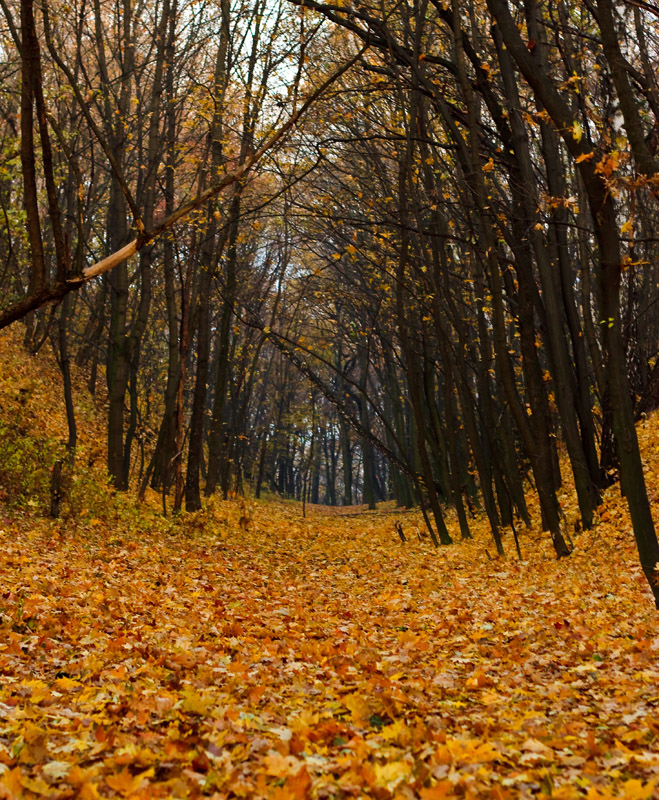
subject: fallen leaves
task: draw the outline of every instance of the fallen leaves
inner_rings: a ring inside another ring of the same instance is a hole
[[[1,509],[0,544],[0,800],[20,798],[263,798],[267,800],[362,798],[385,800],[534,797],[647,800],[657,795],[659,768],[659,637],[646,583],[638,567],[624,502],[612,486],[594,531],[577,536],[574,555],[557,563],[540,533],[520,532],[524,560],[489,560],[483,551],[489,538],[484,520],[473,521],[474,541],[435,551],[426,540],[401,543],[393,522],[413,531],[419,517],[386,507],[375,513],[307,508],[306,519],[293,503],[217,503],[195,517],[172,522],[118,503],[105,509],[98,502],[82,522],[51,522],[30,513]],[[651,419],[639,428],[653,500],[659,499],[659,449]],[[577,507],[570,494],[561,498],[570,527]]]
[[[526,562],[489,562],[477,541],[437,552],[424,543],[399,545],[388,512],[355,516],[311,510],[303,521],[294,505],[254,505],[249,530],[239,528],[240,504],[226,503],[213,512],[225,518],[228,536],[220,541],[201,527],[170,534],[118,531],[112,541],[100,525],[51,545],[53,523],[19,520],[0,535],[3,569],[0,713],[0,785],[5,797],[256,797],[301,800],[308,797],[441,798],[531,796],[551,785],[555,797],[651,797],[659,770],[656,655],[659,648],[653,612],[639,594],[646,590],[635,574],[633,545],[616,532],[583,534],[573,558],[564,563],[548,558],[543,540],[522,536]],[[620,513],[612,500],[608,517]]]

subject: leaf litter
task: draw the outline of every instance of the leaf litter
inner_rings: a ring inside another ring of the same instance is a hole
[[[271,501],[252,505],[249,527],[238,523],[245,515],[238,502],[217,503],[191,526],[186,516],[168,530],[131,530],[128,521],[113,533],[99,521],[68,534],[66,524],[19,516],[4,519],[0,534],[2,635],[0,639],[0,797],[152,797],[375,798],[526,797],[651,798],[659,781],[659,633],[629,535],[608,521],[578,538],[574,556],[556,563],[540,535],[523,534],[524,561],[488,559],[484,531],[477,522],[475,540],[435,551],[427,540],[400,543],[393,521],[413,530],[417,515],[386,511],[354,515],[311,509],[304,520],[297,504]],[[620,510],[614,495],[606,510],[610,519]]]
[[[206,511],[169,520],[157,513],[158,499],[139,507],[129,495],[113,493],[102,480],[97,413],[87,401],[76,409],[82,424],[78,461],[88,465],[72,485],[68,511],[61,520],[45,520],[34,500],[0,507],[0,798],[262,798],[269,800],[344,798],[408,799],[537,797],[640,800],[659,796],[659,627],[635,549],[625,502],[616,486],[608,490],[594,531],[575,535],[572,557],[555,561],[547,537],[537,531],[520,532],[523,561],[515,560],[512,536],[505,536],[507,559],[492,559],[485,519],[471,520],[474,540],[435,550],[421,531],[420,515],[383,506],[376,512],[308,507],[304,519],[299,504],[272,500],[256,503],[212,501]],[[23,359],[6,334],[1,340],[0,405],[36,446],[30,454],[38,469],[41,449],[66,438],[56,375],[46,368],[32,369],[26,388]],[[659,436],[652,418],[638,426],[651,502],[659,504]],[[573,491],[560,497],[570,531],[578,513]],[[457,522],[448,516],[449,529],[457,539]],[[395,523],[409,535],[403,545]]]

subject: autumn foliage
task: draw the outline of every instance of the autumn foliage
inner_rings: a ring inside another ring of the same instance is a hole
[[[637,561],[625,504],[616,486],[609,488],[594,530],[573,536],[574,553],[559,562],[538,527],[519,533],[523,559],[495,559],[485,519],[473,521],[474,540],[435,550],[416,512],[306,509],[293,502],[214,501],[200,513],[168,520],[157,512],[157,497],[140,506],[124,495],[118,500],[104,485],[93,459],[96,408],[78,408],[88,433],[81,443],[75,481],[86,473],[86,487],[59,520],[48,520],[39,505],[8,496],[0,510],[0,798],[192,797],[293,799],[342,797],[405,798],[652,798],[659,773],[657,702],[659,639],[648,588]],[[56,381],[41,355],[25,392],[15,391],[21,360],[3,333],[0,378],[3,418],[20,422],[23,437],[50,452],[65,434],[66,423],[57,408]],[[659,486],[659,443],[651,419],[639,428],[650,490],[656,503]],[[567,523],[576,513],[574,497],[567,491],[562,498]],[[23,474],[40,469],[39,459],[27,454]],[[401,542],[394,524],[400,523],[408,541]],[[447,522],[455,539],[457,522],[450,515]]]

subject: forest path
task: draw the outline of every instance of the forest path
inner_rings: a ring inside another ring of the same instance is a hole
[[[344,515],[311,508],[305,520],[297,504],[270,502],[252,505],[248,531],[239,528],[240,504],[228,502],[163,534],[96,519],[68,533],[64,524],[3,519],[0,534],[2,635],[0,639],[0,797],[184,797],[188,796],[300,798],[307,797],[521,797],[553,792],[553,797],[652,797],[652,776],[659,773],[657,705],[659,634],[629,536],[602,522],[595,533],[580,535],[574,556],[556,563],[543,539],[523,535],[525,562],[489,560],[480,528],[475,541],[437,550],[414,535],[403,546],[395,532],[393,514]],[[400,515],[408,534],[414,534],[415,514]]]

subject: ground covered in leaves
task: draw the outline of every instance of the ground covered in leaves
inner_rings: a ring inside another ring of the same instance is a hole
[[[595,532],[580,536],[573,556],[557,563],[537,537],[523,535],[524,560],[488,560],[482,539],[437,551],[415,535],[403,546],[394,530],[395,513],[332,514],[313,511],[303,520],[299,506],[273,503],[252,506],[249,524],[237,501],[165,529],[132,531],[118,519],[113,532],[97,518],[76,527],[21,518],[3,518],[0,536],[2,634],[0,638],[0,797],[267,797],[271,798],[340,797],[408,798],[558,796],[652,798],[655,775],[659,777],[659,635],[657,617],[635,561],[628,531],[603,522]],[[410,515],[402,524],[413,535],[416,521]]]
[[[55,376],[44,364],[30,364],[0,336],[0,642],[0,798],[260,798],[275,800],[372,797],[381,800],[413,798],[649,798],[659,796],[659,620],[639,567],[625,505],[616,486],[609,490],[595,530],[575,537],[572,557],[556,562],[546,537],[537,531],[520,532],[523,561],[517,559],[510,533],[506,538],[507,558],[497,560],[483,520],[473,521],[475,540],[436,550],[420,532],[419,517],[386,507],[376,512],[306,509],[294,503],[216,503],[200,514],[165,520],[154,505],[138,506],[130,495],[114,495],[102,481],[100,408],[78,406],[81,434],[76,471],[60,521],[45,518],[49,464],[67,436]],[[652,419],[639,428],[653,503],[659,501],[659,439]],[[576,505],[569,492],[562,498],[568,527],[572,528]],[[400,521],[409,539],[404,545],[394,530]]]

